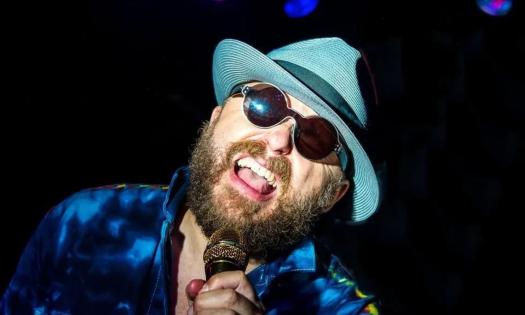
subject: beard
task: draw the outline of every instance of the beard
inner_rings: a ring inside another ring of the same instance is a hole
[[[217,230],[223,228],[233,229],[238,232],[250,257],[264,260],[289,250],[310,234],[323,209],[331,205],[337,189],[343,177],[342,172],[337,176],[331,173],[325,179],[318,189],[309,193],[293,194],[290,189],[291,167],[289,160],[282,156],[266,158],[268,169],[280,178],[278,195],[276,201],[259,202],[246,198],[230,185],[220,185],[220,181],[235,165],[233,158],[237,153],[246,152],[253,157],[265,157],[266,145],[259,141],[243,141],[232,143],[222,154],[213,141],[213,125],[206,122],[200,131],[200,135],[192,152],[190,160],[190,187],[188,193],[188,205],[207,239]]]

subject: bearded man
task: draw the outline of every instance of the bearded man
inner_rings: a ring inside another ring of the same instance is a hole
[[[363,63],[362,54],[338,38],[318,38],[291,44],[264,54],[244,42],[228,39],[219,42],[213,57],[213,80],[218,106],[213,109],[210,120],[202,128],[188,167],[177,170],[169,187],[137,185],[119,185],[84,190],[66,199],[46,215],[25,250],[16,271],[1,301],[0,311],[5,314],[354,314],[377,314],[374,298],[361,293],[350,273],[335,256],[324,251],[311,236],[315,223],[337,203],[351,214],[352,222],[362,222],[375,212],[379,203],[379,186],[372,164],[352,131],[366,128],[367,112],[360,86],[359,65]],[[207,252],[212,243],[223,244],[222,252],[233,251],[236,258],[241,257],[241,263],[223,258],[215,251]],[[235,241],[214,238],[222,232],[234,234]],[[213,266],[231,266],[219,270]]]

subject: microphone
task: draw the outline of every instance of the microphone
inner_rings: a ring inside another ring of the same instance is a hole
[[[222,228],[212,234],[204,252],[203,257],[205,267],[206,281],[215,274],[226,271],[240,270],[245,271],[248,263],[248,256],[245,249],[243,240],[237,230]]]

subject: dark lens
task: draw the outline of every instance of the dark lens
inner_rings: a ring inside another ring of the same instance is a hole
[[[245,93],[244,105],[243,103],[244,112],[249,121],[260,127],[270,127],[277,124],[287,115],[288,111],[285,95],[279,90],[273,86],[266,84],[258,84],[249,88]]]
[[[294,133],[294,139],[295,145],[300,154],[309,159],[316,160],[324,158],[332,151],[336,148],[337,142],[337,132],[331,123],[325,119],[318,117],[300,118],[296,116],[297,124]]]

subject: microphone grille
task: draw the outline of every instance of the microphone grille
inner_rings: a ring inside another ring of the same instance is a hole
[[[215,243],[221,241],[229,241],[234,242],[239,244],[243,244],[242,240],[239,232],[233,229],[223,228],[221,228],[214,232],[210,237],[209,244]]]
[[[244,270],[247,264],[248,257],[240,235],[236,230],[222,228],[218,230],[211,235],[210,240],[204,252],[203,259],[205,264],[209,264],[211,262],[224,259],[230,261]]]

